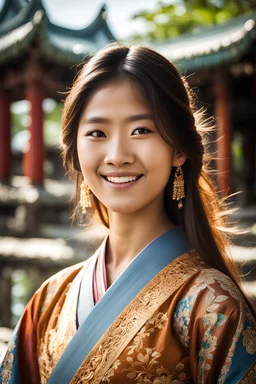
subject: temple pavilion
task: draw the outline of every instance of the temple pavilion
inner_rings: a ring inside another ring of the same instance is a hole
[[[106,6],[102,7],[93,22],[81,30],[73,30],[56,25],[52,23],[41,0],[6,0],[0,12],[0,292],[4,293],[0,298],[0,326],[11,327],[11,303],[12,273],[17,269],[25,270],[30,278],[30,293],[34,292],[41,282],[61,268],[82,260],[90,255],[99,243],[99,231],[91,229],[84,234],[69,226],[68,202],[73,190],[63,181],[45,179],[44,169],[45,147],[43,136],[44,115],[42,106],[44,98],[51,98],[57,101],[63,100],[81,63],[98,50],[117,38],[113,35],[107,23]],[[256,32],[256,15],[252,13],[232,20],[224,25],[205,28],[196,33],[182,36],[176,39],[151,45],[161,53],[176,63],[198,96],[198,103],[204,103],[210,115],[216,115],[217,129],[217,164],[219,172],[219,183],[224,194],[234,191],[234,155],[240,160],[241,175],[244,185],[252,196],[255,185],[255,170],[256,78],[255,74]],[[12,171],[11,134],[11,104],[21,100],[28,100],[30,104],[30,124],[28,128],[30,134],[29,151],[23,154],[22,166],[24,178],[30,182],[26,186],[15,184]],[[238,133],[242,143],[235,154],[232,144]],[[251,263],[246,263],[249,270],[256,262],[252,256]]]
[[[0,180],[5,181],[11,180],[11,152],[10,148],[11,126],[10,106],[12,102],[24,99],[30,101],[31,105],[30,113],[31,123],[29,127],[30,133],[30,151],[25,155],[24,164],[24,175],[29,177],[32,184],[42,184],[44,179],[43,165],[44,159],[43,125],[44,121],[42,103],[44,98],[52,98],[56,100],[63,100],[63,93],[68,90],[76,73],[78,64],[85,60],[92,54],[115,39],[106,22],[106,10],[104,5],[94,21],[88,26],[79,30],[73,30],[56,25],[51,22],[41,0],[6,0],[0,14],[0,111],[1,115],[0,124]]]
[[[219,183],[221,189],[224,193],[230,193],[243,188],[247,196],[245,203],[256,204],[255,195],[255,179],[256,135],[255,131],[256,117],[256,77],[255,73],[256,63],[255,57],[256,51],[256,11],[246,15],[238,17],[224,24],[203,28],[195,33],[185,34],[175,39],[155,44],[154,48],[169,59],[177,63],[179,68],[188,78],[189,83],[198,94],[198,98],[208,110],[209,114],[216,116],[217,131],[216,144],[216,152]],[[235,155],[240,151],[241,155],[237,160],[241,175],[238,185],[234,186]],[[235,142],[232,149],[232,142],[238,132],[240,139],[240,149]]]
[[[0,12],[0,293],[0,326],[13,327],[11,308],[14,303],[10,292],[14,286],[13,273],[20,270],[24,271],[29,281],[29,289],[26,295],[25,302],[46,278],[67,266],[85,259],[94,251],[103,235],[93,229],[82,236],[79,228],[70,228],[68,205],[74,187],[65,180],[45,180],[44,163],[46,156],[46,150],[43,138],[44,115],[43,108],[43,100],[49,98],[59,101],[63,99],[79,69],[79,65],[95,52],[109,43],[116,40],[108,26],[106,19],[106,6],[102,7],[91,24],[79,30],[73,30],[56,25],[51,22],[45,8],[40,0],[6,0]],[[12,172],[11,133],[11,104],[21,100],[28,100],[30,104],[30,124],[28,128],[30,135],[29,151],[23,154],[22,167],[24,177],[18,178]],[[55,161],[62,164],[58,153]]]
[[[10,106],[13,101],[25,99],[30,101],[31,105],[30,113],[31,123],[28,128],[30,132],[30,150],[24,155],[23,164],[24,175],[29,177],[32,184],[43,184],[44,176],[43,168],[44,156],[42,100],[47,97],[63,101],[63,92],[67,91],[77,70],[77,66],[93,53],[110,42],[116,40],[109,28],[106,19],[106,7],[103,6],[96,18],[89,26],[79,30],[73,30],[56,25],[51,22],[41,0],[6,0],[0,14],[0,109],[2,117],[0,123],[0,181],[8,181],[11,177],[11,152],[10,148],[11,126]],[[185,35],[175,39],[154,44],[154,48],[177,64],[183,73],[187,74],[190,85],[199,89],[199,100],[209,106],[208,111],[216,115],[218,128],[217,133],[217,165],[219,173],[219,184],[224,194],[235,191],[232,185],[232,155],[231,146],[235,131],[241,132],[243,138],[244,176],[247,189],[254,189],[255,177],[255,132],[252,128],[256,119],[254,106],[256,90],[255,81],[255,51],[256,29],[255,25],[256,13],[251,13],[221,25],[200,29],[197,33]]]

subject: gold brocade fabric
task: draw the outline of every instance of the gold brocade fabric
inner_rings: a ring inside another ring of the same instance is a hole
[[[117,370],[121,363],[118,358],[121,354],[123,350],[132,339],[138,337],[138,333],[141,328],[148,320],[152,322],[152,317],[155,313],[159,318],[158,309],[190,276],[200,270],[199,264],[192,255],[186,254],[181,256],[168,265],[144,287],[112,324],[87,357],[71,382],[71,384],[86,383],[91,383],[110,382],[111,375],[115,376],[112,365],[113,361]],[[150,348],[148,344],[137,355],[137,362],[133,360],[131,351],[137,347],[130,347],[130,355],[127,361],[131,367],[123,368],[122,375],[118,377],[119,382],[130,378],[134,379],[138,376],[142,378],[146,382],[150,383],[149,379],[151,375],[149,369],[155,365],[159,365],[159,359],[160,355],[155,348]],[[141,371],[136,371],[135,367],[140,367]],[[143,375],[144,371],[148,371],[148,375]],[[141,342],[146,336],[142,335]],[[161,330],[163,325],[158,326]],[[167,321],[167,311],[165,315]]]
[[[172,384],[199,383],[230,383],[230,378],[234,381],[231,364],[235,356],[246,352],[254,361],[253,365],[246,368],[246,360],[241,367],[242,384],[252,383],[255,377],[256,343],[256,336],[255,319],[247,308],[241,292],[227,276],[213,269],[207,268],[194,256],[186,254],[177,259],[165,268],[144,288],[109,328],[84,361],[70,384],[90,384],[105,383],[114,384],[123,383]],[[244,346],[238,348],[239,342]]]
[[[255,320],[246,306],[242,295],[239,290],[229,278],[216,270],[207,267],[194,255],[189,253],[179,257],[160,272],[155,278],[151,280],[118,317],[88,355],[72,379],[71,384],[90,384],[105,383],[114,384],[145,383],[149,384],[226,383],[239,340],[249,357],[256,355],[256,335]],[[41,339],[39,350],[39,362],[41,383],[46,383],[52,371],[75,332],[75,317],[78,289],[77,278],[66,286],[64,296],[54,308],[56,321],[49,321],[52,325]],[[255,378],[255,362],[245,369],[240,382],[244,384],[253,383]]]
[[[12,373],[12,369],[14,361],[14,357],[13,352],[16,347],[15,343],[11,343],[11,345],[9,345],[7,352],[4,359],[3,360],[2,365],[2,369],[0,375],[0,382],[3,384],[7,384],[10,382]]]
[[[99,383],[118,384],[146,383],[151,384],[225,384],[234,383],[249,384],[256,383],[256,328],[255,319],[248,308],[243,296],[231,279],[215,269],[209,268],[193,253],[187,253],[177,258],[154,277],[138,294],[116,319],[83,361],[70,384],[95,384]],[[29,350],[23,342],[20,346],[20,357],[26,353],[26,360],[18,362],[24,367],[24,378],[22,383],[39,384],[46,384],[53,370],[76,331],[76,320],[77,302],[82,268],[89,261],[67,269],[49,279],[35,295],[27,307],[26,314],[21,321],[21,330],[31,333],[31,346]],[[0,370],[0,376],[4,384],[14,383],[11,381],[16,349],[11,344]],[[35,358],[38,363],[38,380],[34,374],[36,367]],[[36,344],[32,330],[33,326],[35,330]],[[31,364],[33,358],[33,369]]]
[[[55,327],[46,332],[39,343],[38,352],[38,358],[41,381],[42,384],[46,384],[52,371],[56,365],[76,331],[76,312],[80,278],[77,275],[72,284],[68,284],[63,305],[62,307],[57,303],[55,313],[56,319],[56,323]]]

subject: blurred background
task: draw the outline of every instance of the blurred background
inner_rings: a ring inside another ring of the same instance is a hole
[[[212,138],[218,159],[212,163],[218,170],[217,181],[224,197],[232,193],[231,206],[239,208],[232,214],[232,219],[244,233],[236,236],[230,249],[231,254],[244,273],[244,288],[256,303],[255,267],[256,263],[256,188],[255,181],[256,131],[256,0],[177,0],[169,1],[131,0],[127,1],[109,0],[104,3],[99,0],[0,0],[0,351],[5,348],[11,332],[29,299],[42,282],[60,269],[85,259],[96,249],[106,232],[93,222],[84,229],[77,224],[70,225],[74,182],[65,175],[60,155],[61,133],[61,115],[65,96],[84,60],[99,49],[114,40],[130,43],[143,44],[153,48],[175,63],[192,88],[196,96],[198,107],[205,107],[209,116],[214,116],[218,128]]]

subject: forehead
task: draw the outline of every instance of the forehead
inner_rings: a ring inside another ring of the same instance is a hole
[[[134,81],[128,80],[124,80],[122,81],[115,81],[107,83],[97,89],[90,98],[85,108],[84,113],[87,113],[94,110],[100,110],[105,112],[114,110],[115,108],[116,114],[122,110],[126,110],[137,109],[142,111],[147,112],[151,111],[150,104],[146,95],[146,93],[142,86],[138,83]]]

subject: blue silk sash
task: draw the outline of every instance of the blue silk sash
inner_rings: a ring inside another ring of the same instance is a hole
[[[120,314],[124,309],[136,296],[147,283],[152,279],[165,267],[176,258],[189,250],[188,244],[180,228],[175,227],[157,238],[141,251],[115,282],[111,286],[85,319],[68,345],[66,349],[53,371],[48,382],[50,384],[69,384],[78,369],[91,350],[113,322]],[[80,301],[87,300],[88,293],[82,289],[80,293]]]

